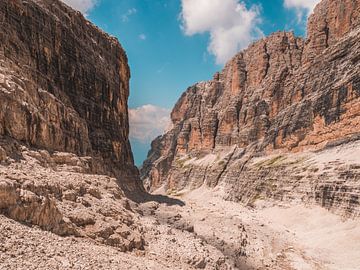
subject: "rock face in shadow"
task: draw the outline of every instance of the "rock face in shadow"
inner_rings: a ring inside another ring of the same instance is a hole
[[[97,242],[115,247],[122,251],[144,248],[143,232],[136,213],[131,208],[125,193],[142,196],[143,188],[139,180],[138,170],[134,165],[129,139],[128,106],[130,72],[125,52],[117,40],[103,32],[88,21],[79,13],[57,0],[1,0],[0,6],[0,214],[30,226],[36,226],[62,236],[75,236],[93,239]]]
[[[150,189],[154,190],[162,186],[168,189],[196,188],[205,183],[213,187],[229,181],[236,185],[241,182],[246,183],[246,175],[241,173],[247,169],[248,161],[255,156],[264,156],[277,153],[302,152],[306,150],[319,150],[325,147],[354,137],[360,130],[360,1],[356,0],[326,1],[322,0],[308,20],[307,40],[295,37],[293,33],[277,32],[253,44],[232,58],[219,73],[215,74],[213,80],[196,84],[188,88],[178,101],[171,114],[174,128],[153,142],[151,151],[140,173]],[[251,193],[256,187],[250,184],[242,191]],[[229,199],[237,197],[233,191]],[[222,163],[214,167],[213,163]],[[232,166],[236,161],[238,166]]]
[[[127,102],[129,93],[129,83],[130,73],[125,52],[117,40],[103,32],[86,20],[80,13],[76,12],[59,1],[47,0],[37,1],[5,0],[0,2],[0,98],[1,102],[0,115],[0,136],[10,137],[34,147],[54,151],[70,152],[82,156],[91,156],[97,158],[99,163],[98,172],[115,175],[130,187],[138,176],[134,163],[128,136],[129,131]]]

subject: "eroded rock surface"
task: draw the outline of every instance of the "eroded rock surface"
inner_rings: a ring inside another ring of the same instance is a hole
[[[213,187],[224,183],[230,191],[229,199],[248,200],[259,195],[263,189],[257,181],[270,174],[277,186],[286,186],[290,189],[286,172],[273,168],[254,175],[248,172],[255,170],[251,166],[253,157],[284,153],[317,150],[357,140],[360,129],[360,2],[356,0],[329,1],[323,0],[316,8],[309,20],[306,40],[295,37],[293,33],[281,32],[275,33],[253,44],[230,60],[220,73],[215,74],[213,80],[194,84],[181,97],[170,115],[175,128],[153,141],[151,151],[140,173],[151,191],[163,186],[168,190],[194,189],[204,184]],[[311,178],[299,185],[310,193],[317,189],[317,195],[305,195],[327,205],[326,201],[334,200],[333,196],[327,197],[328,192],[316,185],[317,181]],[[349,212],[358,213],[359,188],[354,186],[348,194],[353,199],[336,196],[335,201],[344,200],[352,201]],[[338,174],[331,177],[346,186],[352,186],[351,180]],[[324,189],[337,190],[338,186],[331,184]],[[329,203],[336,208],[341,203]],[[354,183],[359,178],[354,174]]]
[[[90,170],[91,157],[82,158],[70,153],[58,152],[51,154],[45,150],[31,150],[13,141],[13,148],[19,148],[17,154],[20,162],[8,157],[4,164],[0,168],[0,213],[10,218],[31,226],[36,226],[61,236],[74,236],[91,238],[99,242],[116,247],[123,252],[135,249],[144,249],[143,231],[137,216],[131,208],[128,200],[119,186],[116,179],[109,176],[88,174]],[[9,140],[8,145],[12,144]]]
[[[96,243],[113,246],[119,251],[143,250],[145,245],[144,233],[139,222],[139,215],[130,207],[133,203],[126,198],[125,193],[132,193],[142,197],[143,188],[139,183],[138,172],[134,164],[128,136],[129,131],[127,102],[129,94],[129,85],[130,73],[125,52],[117,40],[102,31],[85,19],[80,13],[73,10],[58,0],[5,0],[0,2],[0,189],[0,214],[30,227],[37,226],[43,230],[62,236],[69,236],[93,239]]]
[[[179,199],[145,193],[134,165],[128,137],[128,118],[127,103],[130,75],[125,53],[118,41],[99,30],[82,16],[57,0],[0,0],[0,233],[0,269],[193,269],[236,269],[232,259],[227,258],[221,250],[197,236],[192,221],[172,211],[182,211],[186,204]]]
[[[0,116],[0,136],[7,136],[36,147],[53,151],[69,152],[82,156],[91,156],[99,158],[98,172],[111,174],[119,178],[127,186],[133,185],[137,176],[137,171],[134,166],[128,135],[129,129],[127,104],[130,73],[125,52],[117,40],[103,32],[89,22],[78,12],[74,11],[59,1],[46,0],[40,1],[5,0],[0,2],[0,97],[1,101]]]

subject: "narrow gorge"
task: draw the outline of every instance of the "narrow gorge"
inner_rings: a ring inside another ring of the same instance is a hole
[[[86,16],[58,0],[0,0],[0,269],[141,269],[273,270],[338,269],[357,270],[360,262],[360,0],[322,0],[309,18],[306,39],[297,37],[291,32],[277,32],[256,42],[237,54],[210,81],[200,82],[188,88],[182,95],[171,112],[172,128],[152,142],[148,156],[141,168],[135,166],[129,135],[129,119],[130,71],[127,54],[119,41],[90,22]]]

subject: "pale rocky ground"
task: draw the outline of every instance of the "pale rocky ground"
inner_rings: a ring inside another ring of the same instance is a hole
[[[5,217],[0,214],[0,269],[22,269],[27,270],[34,269],[161,269],[161,265],[147,260],[142,257],[141,253],[132,255],[123,253],[112,247],[98,244],[94,241],[87,239],[71,237],[61,237],[49,232],[46,232],[37,228],[28,227]]]
[[[227,192],[224,184],[211,189],[205,185],[195,190],[166,193],[164,188],[157,189],[153,196],[141,203],[136,203],[127,199],[114,178],[88,173],[92,158],[78,157],[73,154],[31,149],[11,140],[5,140],[0,149],[0,214],[0,269],[209,269],[277,269],[302,270],[307,269],[356,270],[360,264],[360,221],[357,215],[347,215],[342,211],[334,213],[311,202],[264,200],[260,198],[248,205],[223,200]],[[359,165],[360,142],[353,142],[318,152],[307,152],[287,155],[286,160],[303,160],[304,164],[316,164],[318,175],[336,168],[338,164]],[[214,162],[211,155],[200,160],[187,162]],[[256,158],[253,163],[264,162],[264,158]]]
[[[194,269],[198,268],[215,269],[231,269],[227,266],[228,262],[221,251],[211,245],[207,244],[193,233],[193,226],[176,213],[174,207],[168,206],[171,213],[168,219],[163,219],[157,210],[160,205],[157,201],[162,197],[167,203],[183,205],[182,201],[159,196],[149,196],[148,201],[140,205],[126,198],[115,178],[103,175],[96,175],[89,173],[89,165],[92,161],[90,157],[78,157],[74,154],[58,152],[50,153],[44,150],[31,149],[12,140],[4,140],[0,147],[0,269]],[[182,211],[188,208],[179,206]]]
[[[351,219],[346,220],[318,206],[312,205],[305,206],[296,204],[282,204],[259,201],[254,208],[243,207],[237,203],[221,200],[221,191],[215,192],[204,187],[183,196],[190,208],[188,215],[184,214],[184,217],[188,218],[193,222],[195,231],[209,242],[223,248],[230,258],[239,253],[238,261],[258,269],[297,269],[301,270],[308,269],[357,269],[360,264],[360,221]],[[238,269],[252,269],[252,267],[243,267]]]
[[[203,187],[193,191],[171,194],[177,204],[169,205],[151,201],[139,204],[130,202],[126,208],[122,208],[126,199],[115,200],[110,196],[116,188],[109,177],[80,174],[71,171],[75,167],[67,165],[45,168],[36,163],[35,152],[23,148],[23,157],[27,161],[4,163],[0,166],[1,182],[30,178],[37,186],[41,183],[52,186],[51,178],[58,185],[63,188],[72,180],[75,187],[79,185],[86,187],[96,186],[101,195],[95,197],[90,194],[77,195],[78,202],[91,201],[92,207],[85,207],[82,215],[78,211],[83,205],[72,205],[67,199],[56,201],[55,205],[65,217],[74,212],[80,216],[91,214],[95,224],[81,225],[70,223],[80,233],[78,238],[70,232],[66,238],[47,231],[35,225],[26,225],[4,216],[0,214],[0,269],[233,269],[281,269],[302,270],[307,269],[356,270],[360,264],[360,221],[356,219],[345,219],[318,206],[273,202],[259,200],[251,207],[246,207],[236,203],[222,200],[224,191],[220,186],[214,189]],[[92,237],[93,228],[104,229],[104,218],[97,207],[102,205],[106,210],[112,200],[118,216],[132,221],[133,225],[127,230],[132,235],[138,232],[144,240],[144,247],[127,252],[123,252],[125,244],[116,246],[106,240],[111,236]],[[315,157],[324,162],[327,158],[338,158],[334,150],[329,150],[327,156],[323,153]],[[343,157],[353,159],[344,148],[341,153]],[[57,176],[62,182],[55,181]],[[164,193],[160,188],[157,193]],[[50,182],[44,183],[44,178]]]
[[[303,270],[310,269],[339,270],[356,270],[360,264],[360,221],[355,215],[345,218],[344,212],[333,213],[311,202],[264,200],[260,198],[247,206],[224,200],[227,190],[221,184],[212,189],[205,185],[195,190],[185,190],[168,194],[161,187],[146,202],[136,203],[127,199],[114,178],[87,173],[91,158],[80,158],[73,154],[57,152],[53,153],[31,149],[11,140],[1,146],[0,177],[0,214],[0,261],[0,269],[170,269],[260,269]],[[355,164],[359,164],[358,141],[319,152],[308,152],[288,155],[286,160],[302,158],[305,163],[317,164],[319,174],[330,170],[329,164]],[[263,158],[257,158],[254,163],[263,162]],[[211,162],[210,157],[205,157],[207,162]]]
[[[255,209],[243,207],[236,203],[225,201],[206,188],[200,189],[180,196],[187,205],[183,206],[176,205],[172,206],[160,205],[154,202],[149,202],[140,206],[144,215],[140,218],[146,232],[145,237],[148,241],[145,251],[134,251],[126,254],[113,247],[100,244],[88,238],[62,237],[35,227],[29,227],[0,215],[0,269],[204,269],[296,269],[300,270],[313,269],[332,269],[357,270],[360,263],[359,251],[360,247],[360,222],[356,220],[344,220],[322,208],[316,206],[278,205],[260,202]],[[193,224],[194,234],[191,226],[186,224]]]
[[[1,212],[7,216],[0,215],[0,269],[210,269],[279,269],[304,270],[309,269],[356,270],[360,264],[360,220],[344,218],[316,205],[295,203],[257,200],[251,207],[223,200],[225,189],[220,185],[213,190],[204,186],[196,190],[169,194],[173,199],[167,204],[152,200],[138,204],[126,199],[113,178],[99,175],[86,174],[86,160],[67,153],[55,153],[51,155],[45,151],[30,150],[20,145],[22,157],[17,161],[7,157],[4,150],[0,168]],[[309,160],[326,164],[335,159],[352,163],[359,161],[356,143],[317,153],[303,153]],[[12,194],[7,188],[12,184],[23,190],[17,200],[17,208],[12,205],[6,207],[11,201],[3,198]],[[47,203],[36,193],[47,191],[52,205],[44,212],[42,207]],[[67,226],[61,228],[50,220],[54,217],[61,225],[63,220]],[[26,219],[27,210],[38,219]],[[164,189],[158,189],[155,193],[164,194]],[[324,165],[322,170],[329,170]]]
[[[155,213],[160,219],[177,213],[194,226],[194,232],[199,237],[222,252],[226,258],[230,260],[231,269],[305,269],[354,270],[359,269],[360,261],[360,223],[357,208],[344,210],[347,202],[343,194],[343,202],[335,202],[332,206],[325,203],[322,208],[317,200],[307,200],[290,192],[288,197],[293,200],[285,199],[281,201],[269,198],[265,200],[261,197],[245,206],[241,204],[224,200],[229,193],[226,183],[220,183],[216,188],[208,188],[205,182],[201,188],[191,191],[186,189],[180,192],[172,191],[171,195],[185,202],[185,207],[175,206],[168,207],[160,206]],[[339,170],[352,179],[352,186],[355,190],[358,185],[356,175],[360,161],[360,141],[355,141],[334,147],[325,149],[321,151],[283,154],[279,160],[276,155],[256,158],[250,162],[256,164],[267,162],[276,158],[276,163],[272,162],[272,166],[281,168],[281,163],[288,164],[289,168],[299,169],[308,176],[303,179],[303,186],[306,186],[306,181],[312,182],[319,176],[326,176],[328,183],[339,182],[337,175]],[[197,160],[187,160],[188,163],[207,163],[218,162],[211,154]],[[166,194],[165,187],[158,189],[155,193]],[[317,168],[313,172],[310,168]],[[337,207],[337,203],[344,207]]]

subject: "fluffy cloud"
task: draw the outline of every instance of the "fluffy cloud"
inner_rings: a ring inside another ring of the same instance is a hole
[[[199,33],[210,32],[210,43],[208,47],[208,51],[215,56],[217,64],[223,64],[232,57],[235,53],[249,45],[253,40],[258,38],[263,35],[261,31],[258,27],[260,20],[260,10],[259,6],[255,5],[248,9],[243,2],[236,0],[182,0],[182,10],[181,14],[182,28],[185,34],[190,36]]]
[[[65,3],[75,9],[81,12],[85,15],[97,4],[98,0],[61,0]]]
[[[129,109],[130,134],[130,138],[138,140],[142,142],[150,142],[159,135],[163,134],[166,129],[171,125],[170,116],[170,110],[149,104],[133,109]]]
[[[284,0],[284,6],[287,8],[292,8],[296,9],[297,17],[298,15],[298,19],[299,23],[303,18],[305,13],[306,15],[306,17],[311,14],[311,13],[317,4],[318,2],[319,4],[320,0]]]
[[[121,17],[123,22],[127,22],[129,21],[129,17],[137,13],[137,9],[135,8],[130,8],[132,9],[128,9],[126,13],[124,13]]]

